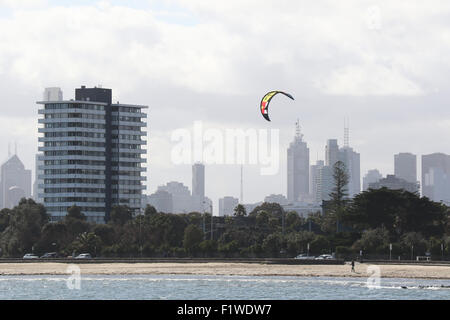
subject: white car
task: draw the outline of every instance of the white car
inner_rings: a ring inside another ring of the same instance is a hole
[[[82,253],[84,254],[79,254],[79,255],[74,258],[76,259],[92,259],[91,255],[88,253]]]
[[[24,255],[23,258],[24,259],[39,259],[39,256],[36,255],[31,253],[28,253]]]
[[[327,254],[323,254],[315,258],[315,260],[326,260],[335,259],[332,256],[332,255]]]
[[[303,259],[301,260],[313,259],[316,257],[314,256],[309,256],[306,254],[300,254],[293,259]]]

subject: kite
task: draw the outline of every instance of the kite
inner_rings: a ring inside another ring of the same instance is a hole
[[[269,104],[271,100],[276,94],[280,93],[288,97],[293,100],[294,100],[293,96],[288,93],[287,93],[280,91],[270,91],[263,97],[260,104],[260,108],[262,116],[268,121],[270,121],[268,110]]]

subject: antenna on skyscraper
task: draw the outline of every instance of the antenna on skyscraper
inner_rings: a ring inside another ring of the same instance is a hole
[[[299,124],[299,120],[297,117],[297,120],[295,124],[296,128],[296,137],[301,139],[304,136],[301,133],[300,122]]]
[[[344,118],[344,147],[349,147],[349,120],[348,118]]]

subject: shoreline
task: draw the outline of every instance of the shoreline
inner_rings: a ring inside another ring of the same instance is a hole
[[[381,278],[432,279],[450,280],[450,266],[434,265],[390,264],[365,264],[356,263],[355,272],[351,272],[350,264],[340,265],[290,265],[254,263],[218,262],[182,263],[171,262],[139,263],[97,263],[81,264],[58,262],[32,262],[28,263],[0,263],[0,276],[41,275],[68,275],[67,267],[74,264],[79,267],[82,275],[195,275],[250,276],[287,276],[310,277],[353,277],[368,278],[374,273],[368,271],[368,266],[379,266]]]

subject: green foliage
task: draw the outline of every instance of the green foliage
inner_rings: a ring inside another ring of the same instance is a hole
[[[234,209],[234,216],[241,217],[247,216],[246,215],[246,211],[245,207],[241,204],[238,204]]]
[[[123,225],[129,221],[133,219],[133,214],[130,208],[126,206],[121,206],[117,205],[112,207],[110,215],[110,221],[112,224],[119,225]]]
[[[184,234],[183,245],[186,251],[190,256],[194,256],[199,250],[199,246],[203,239],[203,232],[195,225],[190,224],[192,225],[188,225],[184,231]]]
[[[75,205],[71,206],[73,207],[68,208],[66,218],[71,218],[79,220],[86,221],[86,216],[81,212],[81,208]]]

